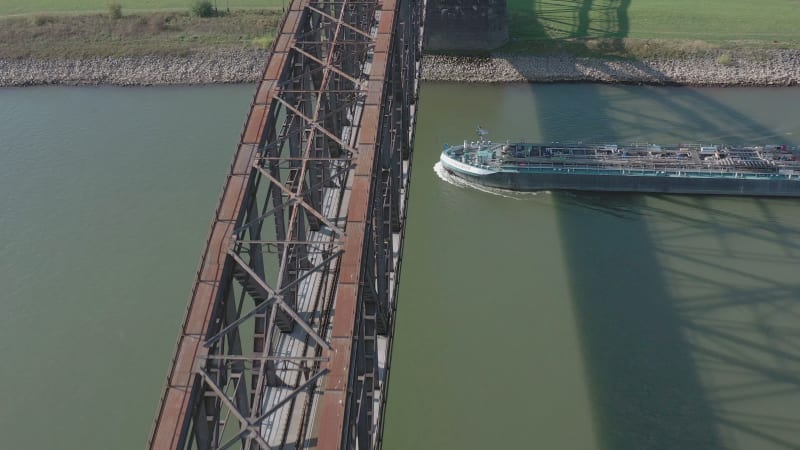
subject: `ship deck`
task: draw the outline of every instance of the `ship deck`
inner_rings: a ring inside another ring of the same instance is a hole
[[[609,144],[557,144],[499,143],[484,141],[446,148],[443,153],[455,160],[473,167],[505,172],[538,173],[549,173],[558,172],[600,175],[623,175],[759,179],[800,177],[800,150],[782,145],[763,145],[743,146],[684,144],[669,146],[646,144],[613,145]]]

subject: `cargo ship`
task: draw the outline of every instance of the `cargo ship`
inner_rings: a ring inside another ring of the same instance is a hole
[[[478,128],[478,141],[464,141],[463,145],[452,146],[446,145],[440,156],[441,166],[452,174],[483,186],[519,191],[561,190],[724,195],[800,197],[800,149],[780,144],[758,145],[687,144],[668,145],[648,144],[581,144],[509,142],[501,143],[489,141],[486,130]]]

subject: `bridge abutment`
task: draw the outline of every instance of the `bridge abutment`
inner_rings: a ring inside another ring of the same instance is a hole
[[[434,52],[451,51],[482,51],[495,49],[507,43],[509,38],[506,0],[427,0],[426,23],[424,41],[425,50]]]

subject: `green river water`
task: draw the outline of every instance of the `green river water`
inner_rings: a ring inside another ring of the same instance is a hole
[[[531,448],[576,450],[707,449],[800,449],[800,201],[791,199],[488,192],[444,180],[433,170],[443,143],[458,144],[480,124],[494,137],[545,141],[756,142],[800,144],[800,89],[710,89],[623,87],[578,84],[488,86],[424,84],[420,101],[409,216],[384,444],[386,450]],[[0,90],[0,374],[0,449],[117,449],[144,447],[216,199],[254,87],[250,86],[180,88],[33,88]]]

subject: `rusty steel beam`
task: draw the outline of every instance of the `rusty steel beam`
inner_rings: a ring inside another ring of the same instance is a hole
[[[364,110],[364,120],[359,133],[358,148],[363,150],[357,155],[353,191],[363,194],[349,204],[347,223],[348,236],[343,244],[344,253],[336,296],[337,313],[333,321],[331,361],[326,365],[331,371],[326,380],[321,412],[318,449],[325,450],[380,448],[385,395],[381,395],[379,411],[374,410],[376,352],[374,346],[381,313],[386,314],[389,306],[380,304],[372,278],[388,279],[387,266],[393,265],[393,261],[382,260],[383,271],[374,271],[378,262],[372,253],[380,246],[392,245],[387,239],[386,228],[382,226],[386,214],[378,214],[372,201],[391,194],[391,190],[381,190],[378,173],[394,165],[399,166],[403,152],[396,141],[389,142],[385,137],[397,124],[390,120],[392,109],[396,107],[409,125],[408,140],[413,141],[413,116],[409,105],[416,100],[419,70],[418,57],[423,10],[417,3],[401,0],[385,0],[382,4]],[[403,99],[397,96],[397,84],[409,95]],[[390,338],[392,323],[383,325]],[[382,295],[390,291],[384,282]],[[399,256],[394,269],[399,271]],[[399,134],[404,135],[407,129],[401,129]],[[398,188],[396,179],[393,187]]]
[[[418,87],[424,0],[294,0],[286,12],[255,94],[213,220],[148,445],[152,449],[291,448],[380,449],[402,247]]]

